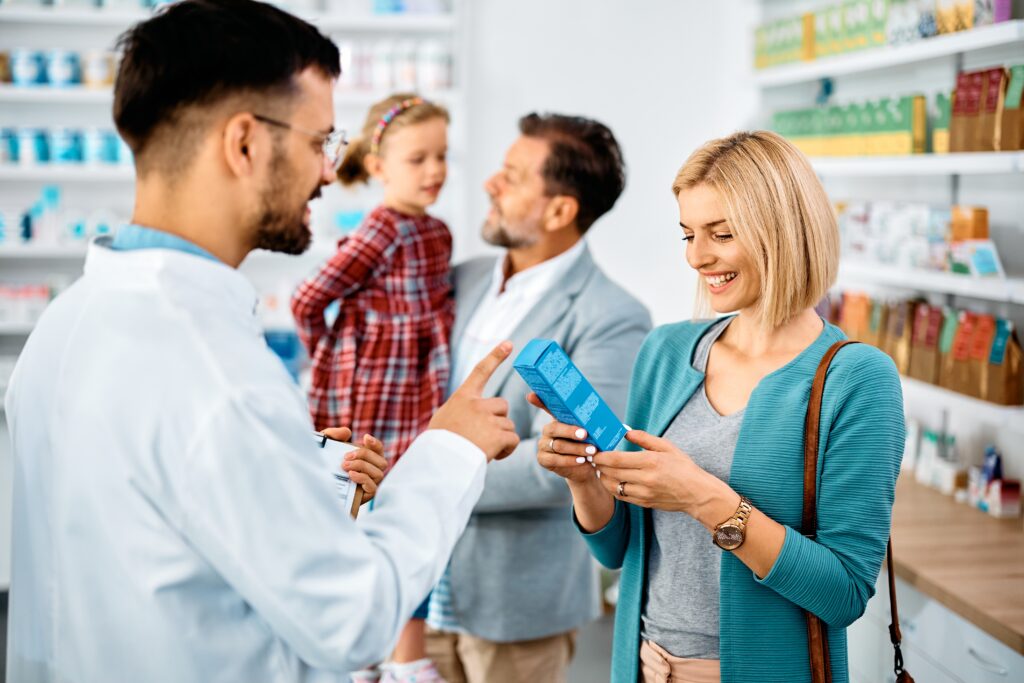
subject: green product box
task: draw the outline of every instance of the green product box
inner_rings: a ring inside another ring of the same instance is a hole
[[[860,126],[860,111],[858,105],[854,104],[850,104],[843,107],[843,117],[840,154],[843,156],[856,156],[860,154],[859,149],[859,137],[858,133]]]
[[[872,47],[879,47],[887,44],[887,29],[889,14],[889,8],[890,4],[889,0],[869,0],[868,35],[868,45]]]
[[[825,11],[826,16],[829,51],[830,54],[839,54],[845,51],[843,39],[844,30],[842,6],[837,4],[827,8]]]
[[[815,57],[818,58],[831,54],[831,44],[827,16],[827,12],[823,10],[815,13],[814,17],[815,39]]]
[[[827,130],[826,137],[823,143],[823,155],[828,156],[836,156],[840,154],[841,144],[841,137],[843,132],[844,118],[844,111],[842,107],[836,106],[829,106],[825,112],[826,130]]]
[[[937,93],[933,101],[932,120],[932,141],[931,148],[933,153],[944,154],[949,152],[949,131],[951,115],[951,96],[945,93]]]

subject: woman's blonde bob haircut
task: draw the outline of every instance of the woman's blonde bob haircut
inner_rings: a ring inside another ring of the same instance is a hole
[[[683,190],[703,185],[715,190],[723,205],[731,232],[756,266],[761,295],[756,307],[762,325],[767,329],[777,328],[805,309],[815,306],[826,294],[837,276],[840,240],[833,207],[806,157],[793,145],[777,134],[765,130],[738,133],[708,142],[690,156],[679,171],[672,186],[676,199]],[[702,279],[699,296],[706,305],[707,285]]]

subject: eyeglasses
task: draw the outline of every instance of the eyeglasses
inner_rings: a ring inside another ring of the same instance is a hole
[[[343,150],[348,144],[345,130],[337,130],[325,135],[320,132],[292,125],[292,124],[254,113],[253,117],[257,120],[270,125],[302,133],[320,141],[322,148],[322,152],[335,172],[341,164]]]

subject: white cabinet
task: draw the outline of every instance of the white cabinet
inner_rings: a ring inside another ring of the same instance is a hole
[[[897,590],[903,640],[903,651],[906,668],[921,683],[1019,683],[1024,681],[1024,657],[971,624],[955,613],[898,579]],[[888,634],[889,615],[888,590],[883,573],[865,615],[848,629],[850,673],[852,683],[874,683],[878,681],[893,681],[893,653]]]

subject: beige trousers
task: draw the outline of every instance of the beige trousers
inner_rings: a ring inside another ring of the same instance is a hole
[[[706,660],[675,657],[655,643],[644,640],[640,652],[641,683],[720,683],[720,664],[718,660]]]
[[[502,643],[490,641],[462,633],[451,633],[428,629],[426,647],[428,656],[448,683],[564,683],[567,679],[567,672],[575,650],[576,631],[572,631],[536,640]]]

